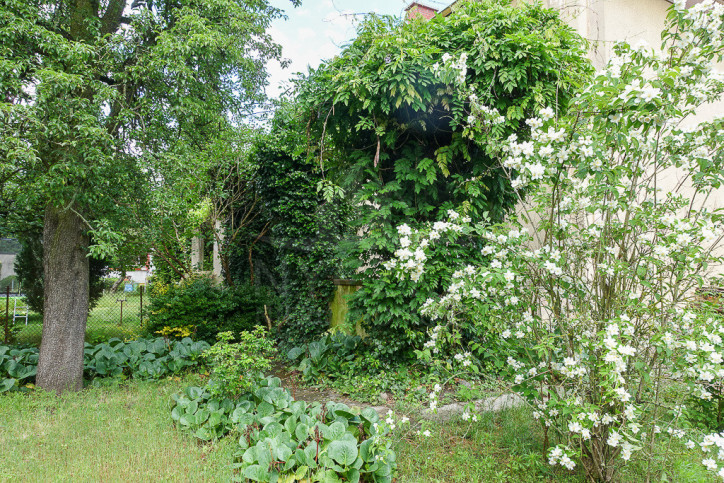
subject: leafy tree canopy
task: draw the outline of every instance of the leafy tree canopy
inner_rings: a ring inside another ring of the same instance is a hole
[[[108,255],[124,242],[124,228],[135,225],[144,202],[150,204],[169,179],[203,181],[206,159],[219,133],[230,132],[253,106],[264,99],[267,60],[280,58],[280,49],[266,32],[271,20],[283,14],[264,0],[76,0],[72,1],[2,0],[0,7],[0,199],[4,200],[2,221],[10,232],[22,231],[25,226],[42,220],[45,293],[44,329],[37,385],[58,390],[81,387],[83,330],[87,311],[89,230],[93,233],[97,254]]]
[[[585,58],[585,42],[560,20],[555,11],[536,5],[510,6],[508,1],[461,2],[450,16],[400,21],[390,18],[371,17],[360,25],[357,39],[342,53],[299,82],[299,98],[306,107],[312,135],[321,140],[317,153],[323,163],[344,167],[346,184],[354,187],[360,198],[380,206],[379,216],[387,220],[428,220],[436,217],[438,208],[445,210],[469,198],[473,215],[481,217],[485,210],[498,219],[511,202],[510,191],[497,172],[491,169],[487,145],[469,140],[466,135],[469,114],[482,106],[494,107],[506,116],[496,128],[497,133],[513,134],[522,131],[522,119],[546,105],[564,109],[576,85],[592,71]],[[457,63],[466,67],[461,77],[447,75],[445,66]],[[472,86],[475,98],[468,97],[468,90],[457,88],[462,83]]]

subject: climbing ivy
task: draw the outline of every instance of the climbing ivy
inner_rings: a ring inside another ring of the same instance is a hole
[[[279,284],[278,289],[283,305],[283,319],[279,329],[279,335],[285,344],[295,345],[318,336],[329,328],[329,304],[334,294],[333,279],[340,276],[341,270],[338,249],[340,239],[346,233],[349,208],[343,200],[338,199],[327,201],[317,189],[317,180],[311,165],[298,156],[291,155],[277,147],[260,147],[257,151],[261,184],[261,199],[268,217],[272,222],[270,237],[278,264],[276,268]]]

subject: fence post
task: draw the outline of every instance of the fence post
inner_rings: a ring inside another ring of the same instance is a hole
[[[6,314],[4,328],[4,343],[8,344],[10,340],[9,331],[9,302],[10,290],[10,286],[6,286]]]
[[[144,285],[139,286],[140,298],[139,315],[140,319],[140,327],[143,328],[143,303]]]
[[[122,326],[123,320],[123,303],[127,300],[125,299],[117,299],[117,302],[120,302],[120,320],[118,325],[119,327]]]

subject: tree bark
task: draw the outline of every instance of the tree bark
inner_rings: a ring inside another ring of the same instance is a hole
[[[125,269],[122,269],[120,273],[120,277],[116,280],[110,289],[110,293],[115,293],[119,290],[122,283],[126,278],[127,277],[127,273]]]
[[[36,381],[38,387],[58,393],[81,390],[83,385],[83,372],[84,342],[89,300],[89,264],[87,256],[89,241],[82,218],[69,208],[63,209],[49,205],[46,209],[44,221],[43,246],[43,261],[45,282],[43,327]]]

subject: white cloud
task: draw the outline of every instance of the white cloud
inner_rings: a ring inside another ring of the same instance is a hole
[[[339,53],[340,47],[353,39],[356,33],[355,25],[361,18],[352,13],[375,12],[380,14],[399,15],[408,2],[404,0],[390,2],[390,0],[367,0],[363,2],[356,0],[304,0],[300,7],[292,8],[289,0],[271,0],[273,5],[287,11],[288,20],[276,20],[269,31],[273,39],[283,47],[282,56],[293,61],[287,69],[282,69],[278,62],[272,62],[267,66],[270,77],[269,95],[273,97],[282,92],[282,86],[296,72],[306,72],[308,65],[316,68],[323,59],[330,59]]]

